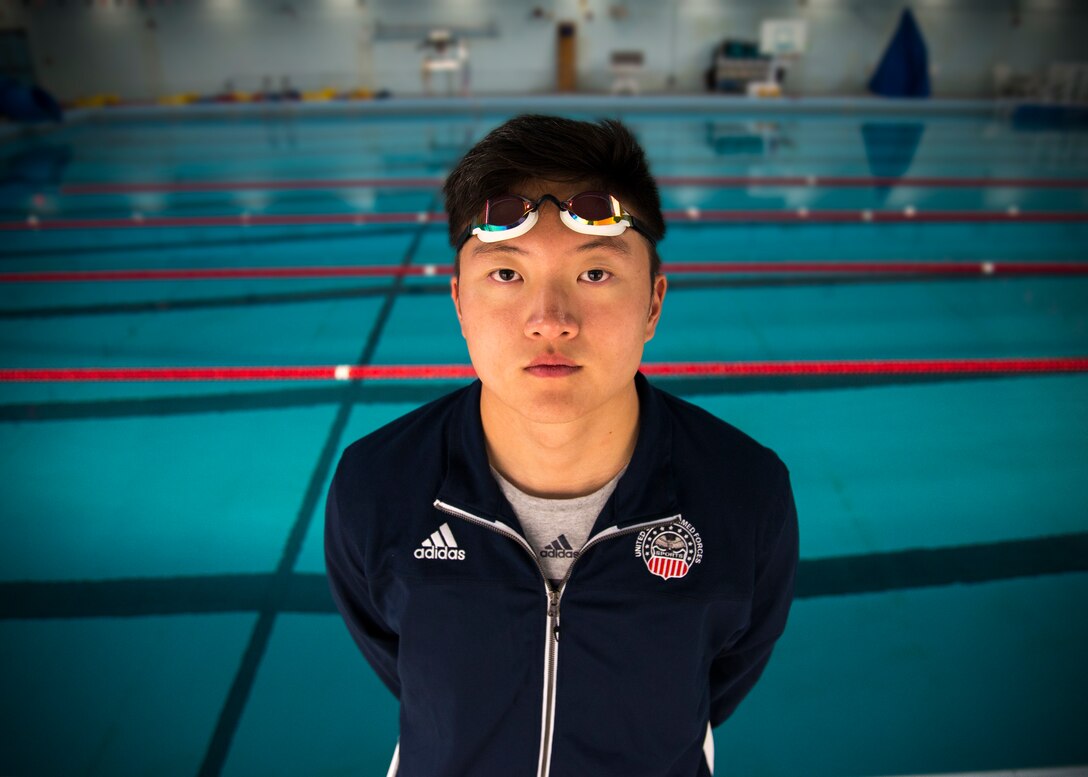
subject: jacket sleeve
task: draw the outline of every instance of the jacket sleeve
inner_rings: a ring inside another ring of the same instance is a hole
[[[797,517],[787,469],[783,466],[771,506],[764,518],[767,528],[757,556],[756,576],[750,625],[738,641],[716,657],[711,666],[710,723],[716,727],[727,719],[756,683],[768,661],[775,643],[784,630],[793,595],[799,548]]]
[[[370,584],[365,574],[363,562],[364,550],[345,521],[350,520],[342,511],[338,493],[338,483],[343,476],[339,468],[327,495],[324,543],[325,549],[326,571],[333,599],[355,642],[380,679],[399,700],[400,684],[397,668],[399,637],[384,621],[371,595]]]

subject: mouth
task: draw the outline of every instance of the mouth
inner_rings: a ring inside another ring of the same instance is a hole
[[[537,377],[548,378],[565,377],[578,372],[582,368],[572,360],[557,354],[539,356],[533,359],[524,370],[530,374]]]

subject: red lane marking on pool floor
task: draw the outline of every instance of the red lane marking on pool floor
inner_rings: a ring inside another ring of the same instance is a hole
[[[643,364],[640,369],[646,375],[658,377],[721,377],[725,378],[811,376],[1022,374],[1071,373],[1088,371],[1088,357],[1052,358],[865,360],[754,362],[684,362]],[[462,379],[476,377],[471,365],[341,365],[333,366],[197,367],[0,369],[0,382],[105,382],[128,381],[162,382],[179,381],[397,380]]]
[[[728,187],[763,186],[863,187],[997,188],[1088,188],[1088,180],[1059,178],[907,177],[827,176],[809,175],[805,176],[659,176],[656,181],[663,186]],[[70,183],[60,187],[62,195],[83,195],[149,193],[176,193],[263,190],[329,190],[353,188],[398,188],[425,189],[441,186],[444,181],[443,177],[419,177],[413,178],[302,179],[262,180],[103,182]]]
[[[1088,275],[1088,262],[913,262],[889,261],[885,262],[699,262],[666,263],[661,267],[666,274],[745,275],[983,275],[989,276],[1058,275]],[[28,272],[0,273],[0,283],[24,283],[195,280],[281,279],[423,276],[446,276],[453,270],[451,265],[305,267],[194,268]]]
[[[250,214],[202,216],[150,216],[138,213],[126,218],[44,218],[32,215],[23,221],[0,223],[0,231],[31,231],[66,230],[219,227],[309,226],[422,223],[446,222],[446,215],[441,213],[419,212],[415,213]],[[678,223],[905,223],[1049,223],[1088,222],[1088,212],[1029,211],[1003,212],[963,211],[822,210],[692,210],[664,211],[666,220]]]

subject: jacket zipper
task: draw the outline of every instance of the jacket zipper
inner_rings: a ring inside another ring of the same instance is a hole
[[[544,582],[548,599],[547,622],[545,641],[545,673],[543,706],[541,726],[541,741],[537,777],[549,777],[554,721],[559,636],[560,632],[560,601],[575,564],[588,548],[603,540],[618,537],[660,524],[667,524],[679,519],[679,515],[638,524],[621,530],[611,527],[588,539],[579,552],[579,556],[573,559],[558,587],[552,587],[536,554],[526,540],[510,527],[483,519],[436,499],[433,505],[438,510],[492,530],[516,541],[532,558]]]

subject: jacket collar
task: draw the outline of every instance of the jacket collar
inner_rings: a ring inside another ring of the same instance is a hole
[[[672,423],[660,392],[649,384],[641,373],[636,373],[635,382],[639,400],[639,429],[635,449],[627,469],[594,526],[592,534],[610,526],[626,526],[678,514],[673,466]],[[485,519],[496,520],[520,528],[513,511],[490,472],[480,414],[481,383],[478,379],[465,389],[454,407],[447,436],[446,472],[437,499]]]

